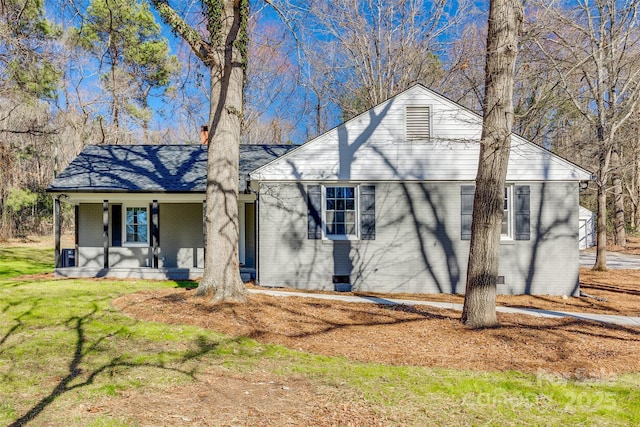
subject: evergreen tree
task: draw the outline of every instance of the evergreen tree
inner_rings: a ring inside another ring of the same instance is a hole
[[[170,54],[168,40],[161,36],[160,28],[149,8],[148,4],[139,1],[115,0],[93,0],[89,7],[81,27],[76,31],[74,41],[98,60],[102,71],[101,81],[105,90],[110,96],[110,110],[112,123],[116,130],[120,128],[123,114],[141,124],[146,131],[153,114],[149,106],[149,96],[155,92],[161,94],[169,87],[172,75],[179,67],[177,58]]]

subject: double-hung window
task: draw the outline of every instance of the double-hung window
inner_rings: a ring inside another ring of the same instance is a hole
[[[307,198],[307,239],[350,240],[376,240],[376,234],[375,185],[323,185],[314,184],[306,186]]]
[[[330,239],[346,239],[357,236],[358,230],[357,224],[358,220],[357,209],[357,186],[326,186],[324,196],[324,215],[325,235]]]
[[[126,207],[125,212],[125,243],[128,244],[137,245],[148,244],[149,240],[149,232],[148,209],[147,207]]]
[[[530,240],[530,189],[529,185],[523,185],[507,184],[504,189],[502,205],[503,211],[501,225],[501,240]],[[461,236],[462,240],[469,240],[471,237],[471,231],[475,185],[461,185]]]
[[[512,193],[512,186],[508,185],[504,188],[503,209],[503,215],[501,227],[501,238],[513,238],[513,215],[512,202],[513,198]]]

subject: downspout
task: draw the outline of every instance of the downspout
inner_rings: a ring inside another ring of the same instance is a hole
[[[54,269],[61,268],[61,257],[60,259],[61,251],[61,214],[60,199],[63,197],[67,197],[63,194],[61,194],[54,198],[53,214],[54,218]]]

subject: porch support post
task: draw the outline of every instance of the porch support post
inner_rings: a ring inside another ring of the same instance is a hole
[[[159,205],[157,200],[153,200],[152,203],[151,213],[152,223],[152,236],[153,268],[156,269],[159,267],[158,255],[159,243]]]
[[[76,257],[78,253],[79,241],[79,205],[74,205],[74,244],[76,251]]]
[[[203,202],[203,209],[202,213],[203,217],[203,245],[205,260],[206,258],[206,243],[207,239],[206,220],[206,210],[207,206],[206,201],[205,199]]]
[[[55,268],[61,267],[61,228],[60,205],[60,201],[59,196],[54,198],[54,262]]]
[[[238,206],[239,237],[238,246],[239,261],[241,266],[246,264],[246,207],[246,203],[240,202],[239,201]]]
[[[104,263],[103,268],[109,268],[109,201],[104,199],[103,204],[103,245]]]
[[[256,191],[256,198],[254,208],[254,219],[255,225],[254,229],[255,237],[255,261],[254,261],[256,273],[255,283],[258,285],[260,282],[260,275],[259,277],[260,271],[259,267],[260,259],[260,255],[259,250],[260,246],[259,235],[260,235],[259,230],[259,198],[260,194]]]

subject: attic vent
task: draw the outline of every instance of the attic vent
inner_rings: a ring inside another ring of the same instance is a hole
[[[417,140],[428,140],[430,137],[430,108],[427,106],[406,106],[406,113],[405,121],[406,125],[406,137],[408,141]]]

